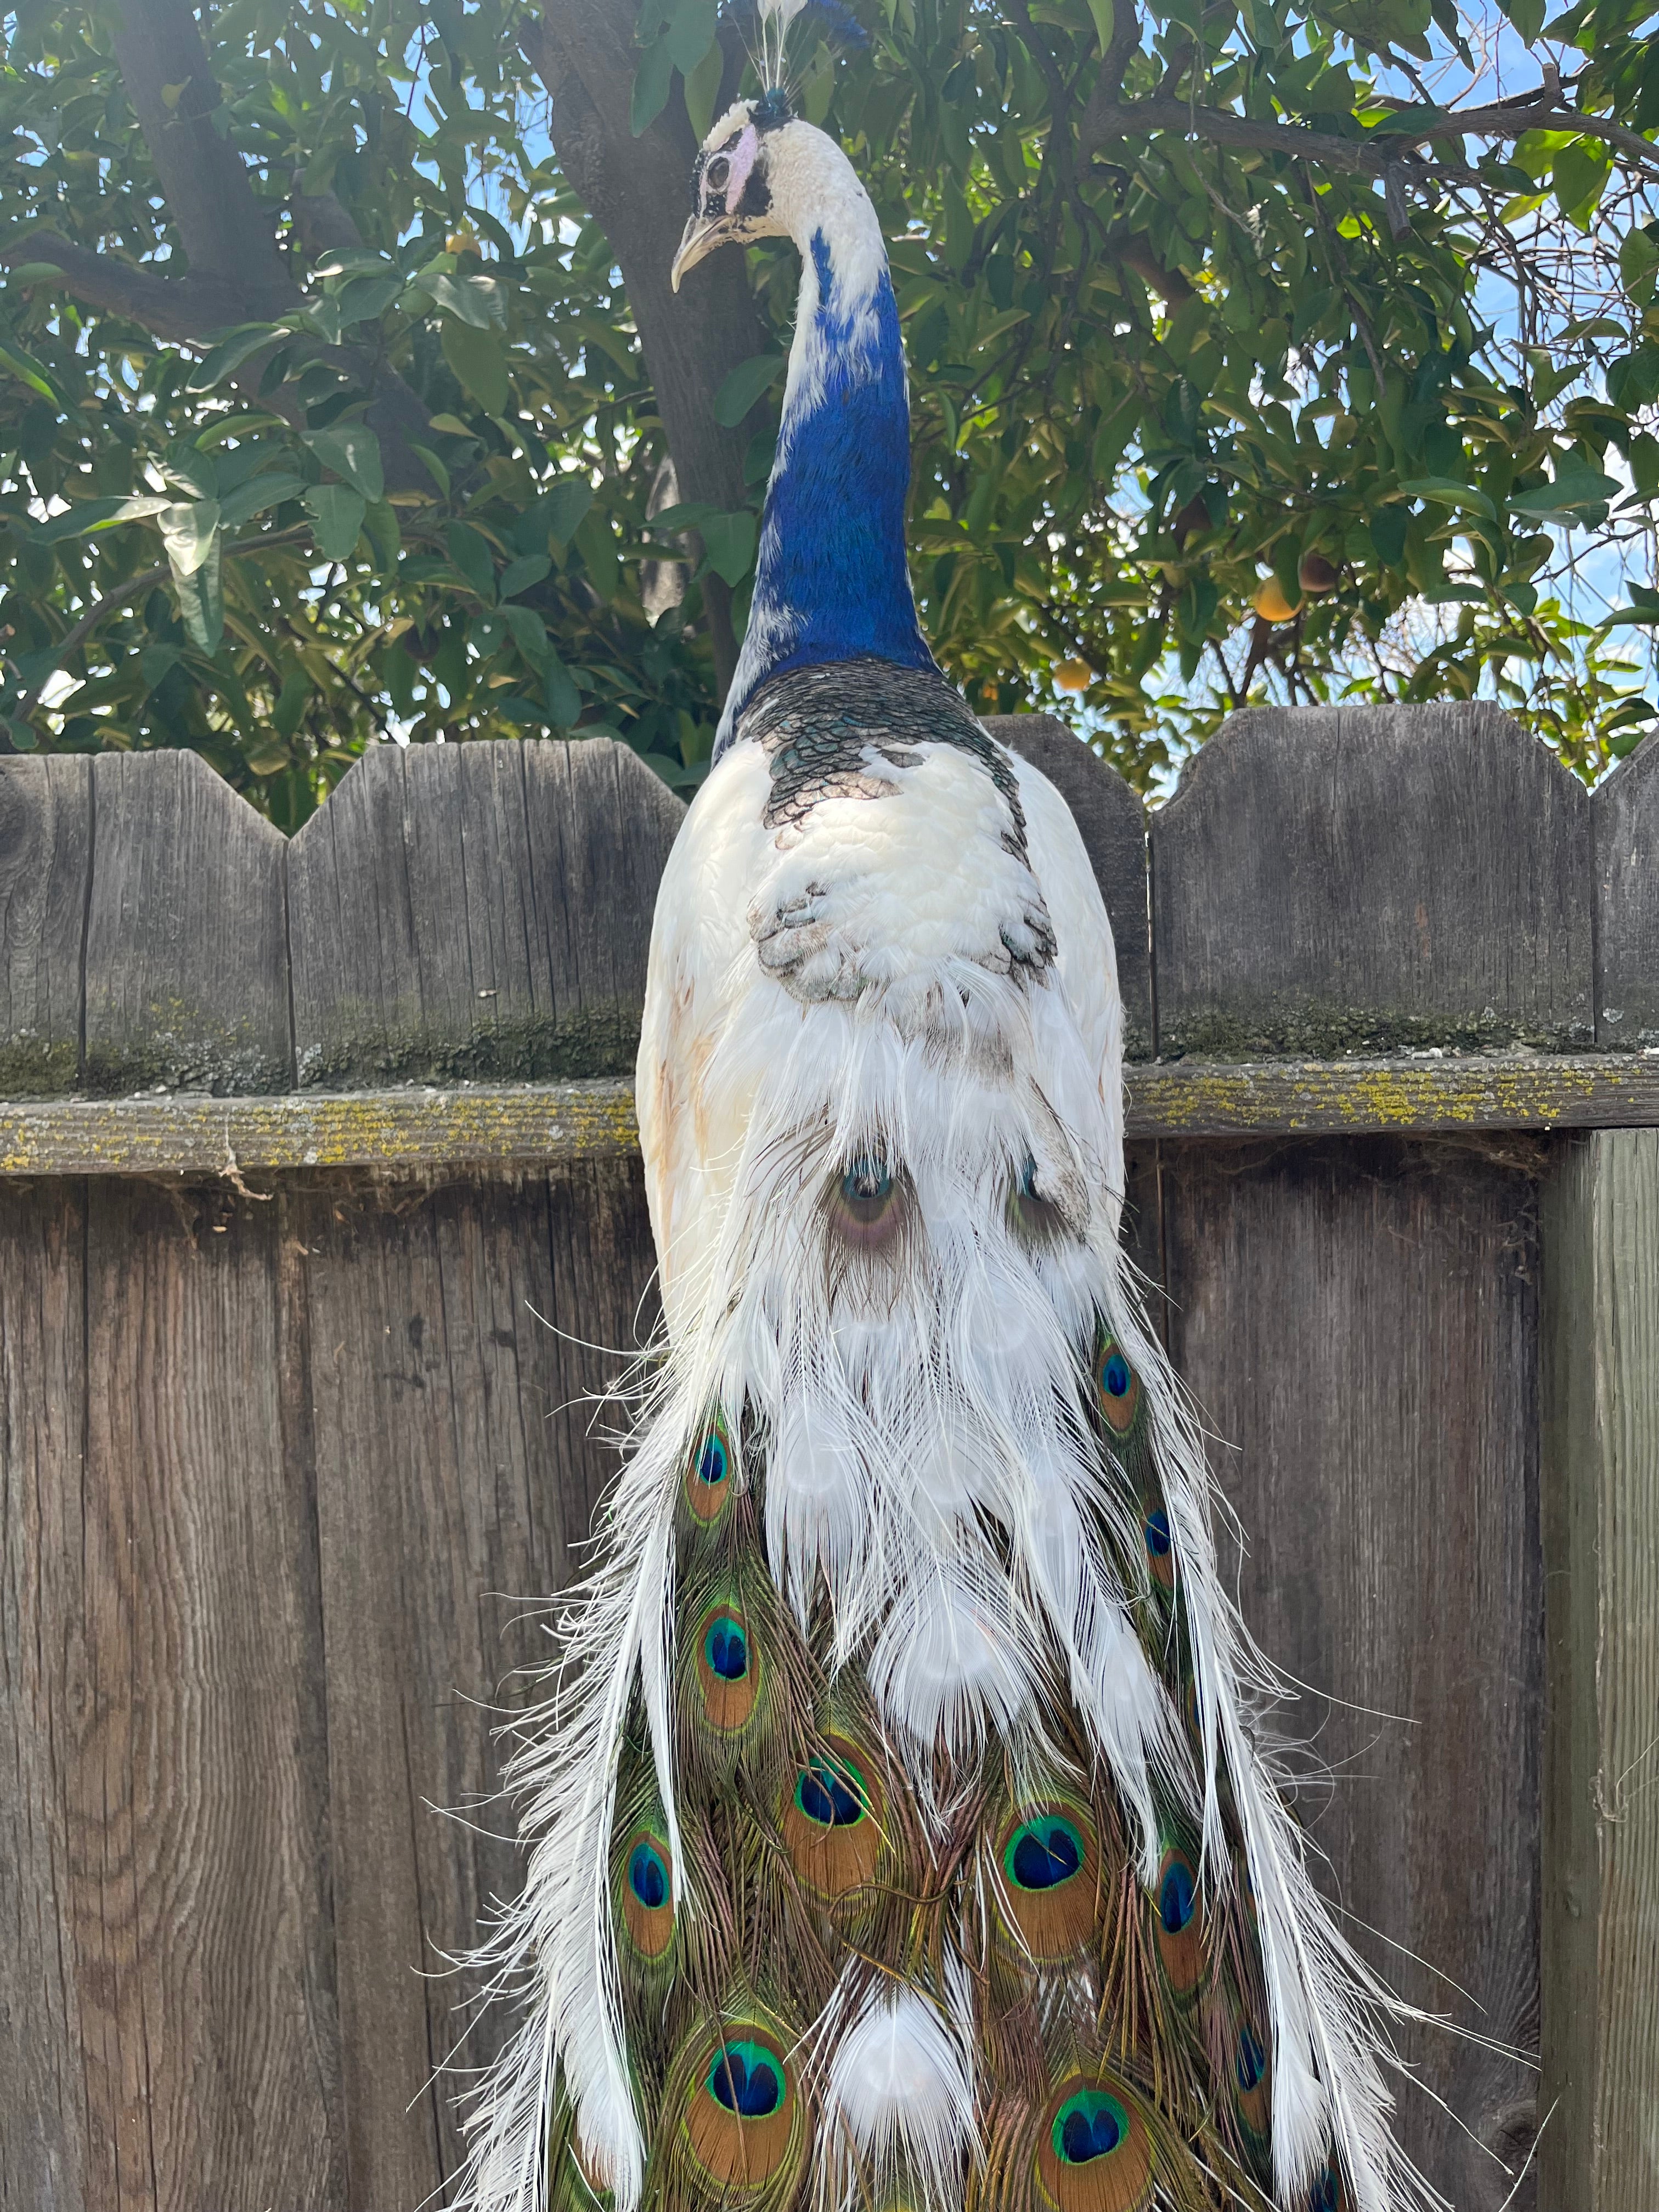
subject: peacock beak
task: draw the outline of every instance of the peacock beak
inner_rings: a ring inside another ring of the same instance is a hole
[[[726,217],[693,215],[688,221],[671,268],[672,289],[678,294],[683,275],[732,235]]]

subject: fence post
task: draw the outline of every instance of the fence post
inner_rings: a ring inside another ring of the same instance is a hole
[[[1659,2201],[1659,1131],[1596,1132],[1565,1148],[1543,1187],[1543,1421],[1550,1726],[1544,1797],[1546,1868],[1541,2186],[1543,2212],[1650,2212]]]

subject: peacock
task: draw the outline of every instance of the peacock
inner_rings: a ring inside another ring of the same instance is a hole
[[[500,2057],[467,2106],[464,2212],[842,2212],[1396,2211],[1441,2203],[1395,2145],[1388,2075],[1397,2004],[1349,1947],[1315,1890],[1264,1724],[1276,1685],[1220,1583],[1203,1442],[1122,1255],[1121,1015],[1110,928],[1078,829],[1052,784],[991,736],[939,668],[921,631],[906,563],[909,402],[899,319],[879,220],[850,160],[774,83],[715,122],[699,153],[673,286],[720,246],[782,236],[801,257],[798,313],[746,632],[707,779],[690,808],[659,888],[637,1072],[638,1113],[665,1322],[586,1576],[562,1609],[545,1696],[514,1724],[510,1764],[528,1876],[482,1945],[491,1992],[520,2008]]]

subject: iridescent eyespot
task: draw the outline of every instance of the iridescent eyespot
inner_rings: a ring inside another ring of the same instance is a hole
[[[1184,1930],[1193,1919],[1195,1905],[1194,1884],[1191,1869],[1179,1858],[1170,1861],[1164,1871],[1159,1891],[1158,1907],[1161,1923],[1166,1933],[1174,1936]]]
[[[852,1827],[866,1816],[869,1793],[862,1776],[849,1764],[842,1766],[821,1757],[813,1759],[797,1780],[794,1796],[795,1804],[808,1820],[824,1828]]]
[[[1240,2091],[1248,2094],[1258,2087],[1267,2070],[1267,2056],[1264,2047],[1247,2022],[1242,2027],[1235,2062],[1236,2075]]]
[[[885,1163],[869,1156],[861,1156],[848,1167],[842,1179],[842,1200],[850,1206],[872,1207],[886,1204],[892,1193],[892,1177]]]
[[[659,1910],[667,1899],[669,1887],[667,1869],[660,1855],[652,1844],[642,1841],[635,1845],[629,1861],[628,1878],[630,1889],[641,1905],[652,1911]]]
[[[1004,1869],[1020,1891],[1035,1892],[1048,1891],[1072,1879],[1082,1866],[1085,1850],[1082,1837],[1073,1823],[1057,1814],[1024,1824],[1009,1838],[1004,1851]]]
[[[1139,1383],[1134,1370],[1114,1339],[1106,1334],[1097,1348],[1095,1367],[1097,1401],[1107,1426],[1116,1435],[1126,1436],[1134,1424],[1139,1401]]]
[[[1055,2114],[1052,2127],[1052,2143],[1055,2154],[1066,2166],[1081,2166],[1115,2151],[1129,2134],[1128,2115],[1116,2100],[1102,2090],[1085,2090],[1067,2099]]]
[[[784,2098],[784,2081],[775,2055],[763,2045],[748,2040],[724,2045],[718,2053],[706,2083],[709,2094],[726,2110],[744,2118],[763,2118],[777,2111]]]
[[[704,1638],[704,1656],[711,1672],[725,1682],[741,1680],[749,1671],[748,1638],[744,1626],[729,1613],[717,1613],[708,1625]]]

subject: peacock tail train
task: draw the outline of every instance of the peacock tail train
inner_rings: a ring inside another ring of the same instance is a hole
[[[803,292],[748,642],[719,757],[672,854],[657,908],[637,1091],[667,1334],[601,1525],[596,1565],[564,1610],[545,1701],[516,1723],[509,1777],[529,1853],[526,1885],[480,1954],[519,2024],[469,2107],[465,2212],[796,2212],[1398,2211],[1438,2203],[1394,2146],[1383,2069],[1396,2006],[1348,1948],[1313,1887],[1260,1723],[1278,1687],[1218,1578],[1204,1443],[1121,1254],[1121,1015],[1109,927],[1076,826],[1052,786],[988,737],[921,647],[913,607],[848,602],[836,565],[874,556],[823,543],[807,598],[788,518],[808,514],[817,441],[854,440],[834,466],[855,471],[904,381],[879,231],[840,149],[807,125],[738,106],[710,133],[682,262],[769,221],[802,245]]]

